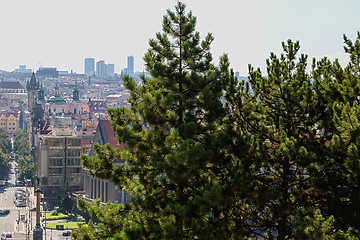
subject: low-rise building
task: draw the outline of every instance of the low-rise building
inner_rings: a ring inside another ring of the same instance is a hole
[[[9,133],[13,133],[17,130],[19,126],[19,122],[18,118],[19,114],[17,113],[0,113],[0,128]]]
[[[93,199],[99,199],[103,202],[110,202],[117,203],[128,202],[130,199],[130,195],[126,191],[118,189],[111,181],[89,176],[88,172],[85,168],[84,173],[84,186],[85,194],[86,198]],[[95,135],[93,142],[102,145],[109,143],[112,147],[117,148],[122,148],[123,146],[119,145],[115,138],[115,134],[109,120],[99,120]],[[123,160],[114,160],[115,164],[124,164]],[[90,151],[90,156],[94,155],[94,151]]]

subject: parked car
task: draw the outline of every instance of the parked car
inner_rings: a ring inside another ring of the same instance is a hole
[[[70,236],[71,235],[71,231],[67,230],[66,230],[61,234],[64,236]]]
[[[26,207],[26,205],[25,201],[21,200],[15,200],[15,205],[18,207]]]
[[[11,232],[2,232],[1,236],[1,240],[12,240],[13,239],[12,234]]]
[[[9,214],[10,211],[7,209],[3,210],[0,210],[0,215],[5,215]]]
[[[29,210],[31,211],[36,211],[36,207],[31,209]]]
[[[16,182],[16,186],[24,186],[25,185],[24,182],[17,180]],[[16,170],[16,169],[15,168],[15,170]]]

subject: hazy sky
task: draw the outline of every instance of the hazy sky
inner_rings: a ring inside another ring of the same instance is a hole
[[[142,58],[148,47],[148,40],[161,30],[162,17],[166,14],[166,8],[174,10],[177,0],[125,0],[1,0],[0,5],[0,26],[1,33],[0,42],[0,69],[11,71],[23,63],[29,68],[37,70],[39,66],[48,67],[56,67],[60,70],[73,70],[79,73],[84,73],[84,58],[90,56],[106,62],[115,64],[115,72],[120,72],[126,65],[127,55],[133,55],[135,59],[135,70],[144,70]],[[360,29],[360,0],[221,0],[185,0],[187,7],[198,19],[197,29],[203,38],[210,31],[215,38],[212,47],[215,64],[222,53],[229,53],[232,68],[246,76],[249,62],[256,67],[264,68],[266,59],[271,51],[277,53],[281,52],[281,42],[289,39],[300,40],[301,51],[317,58],[324,56],[344,58],[342,37],[344,33],[353,40]]]

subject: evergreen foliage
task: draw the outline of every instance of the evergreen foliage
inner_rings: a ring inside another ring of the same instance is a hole
[[[359,114],[360,112],[360,76],[360,68],[359,64],[360,52],[360,34],[359,32],[357,38],[354,43],[344,35],[344,51],[349,54],[350,60],[347,66],[343,69],[337,61],[332,63],[326,59],[317,63],[318,68],[314,72],[314,79],[320,82],[319,87],[322,94],[329,97],[325,100],[326,113],[329,117],[320,124],[324,130],[324,135],[329,142],[327,151],[323,153],[323,157],[318,159],[317,171],[318,177],[314,183],[319,189],[318,200],[323,213],[329,215],[334,215],[335,219],[335,226],[344,229],[351,227],[360,228],[359,216],[360,212],[360,167],[359,162],[360,156],[359,152],[360,136]]]
[[[123,80],[130,93],[130,108],[109,109],[109,114],[119,142],[124,146],[125,150],[114,149],[108,144],[104,146],[94,145],[96,157],[83,156],[83,165],[94,176],[110,180],[118,187],[131,193],[132,198],[129,204],[107,204],[104,208],[98,200],[92,204],[79,200],[79,208],[86,209],[99,220],[98,224],[83,225],[75,239],[253,239],[257,237],[268,239],[358,239],[360,198],[359,179],[359,106],[360,34],[354,44],[344,35],[345,50],[350,56],[349,65],[343,69],[337,61],[331,62],[325,58],[313,63],[311,71],[307,71],[307,55],[299,54],[300,44],[290,40],[282,44],[283,52],[279,57],[272,53],[267,61],[267,75],[263,75],[260,70],[249,66],[249,81],[238,81],[229,69],[229,61],[226,55],[221,56],[219,66],[213,65],[210,48],[213,38],[210,33],[202,40],[195,30],[196,18],[191,13],[186,13],[184,3],[178,2],[174,12],[169,10],[163,20],[163,32],[156,34],[156,38],[149,41],[150,48],[144,57],[147,69],[153,78],[143,78],[143,85],[139,86],[128,76]],[[125,159],[125,164],[118,164],[118,159]]]

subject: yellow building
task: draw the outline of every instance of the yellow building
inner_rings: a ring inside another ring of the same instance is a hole
[[[4,130],[9,133],[11,133],[15,132],[18,128],[18,123],[17,114],[15,113],[8,113],[4,114],[1,114],[0,117],[0,128]]]

